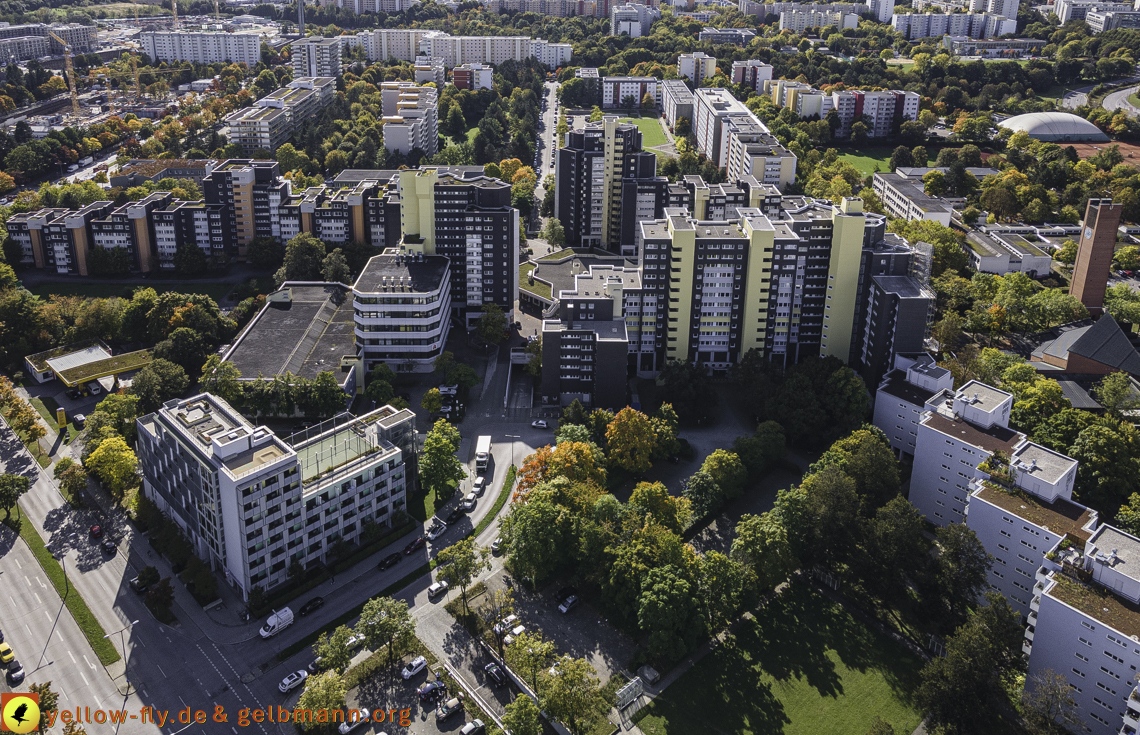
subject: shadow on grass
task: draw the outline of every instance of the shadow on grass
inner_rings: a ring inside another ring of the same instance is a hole
[[[913,729],[920,717],[912,702],[922,662],[890,641],[862,625],[847,612],[801,584],[795,583],[756,614],[756,618],[741,624],[736,632],[688,671],[647,708],[639,726],[649,735],[695,732],[754,733],[819,732],[822,726],[835,735],[863,735],[877,715]]]

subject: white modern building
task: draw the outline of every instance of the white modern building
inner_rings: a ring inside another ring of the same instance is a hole
[[[705,79],[715,76],[716,72],[716,58],[708,55],[703,52],[696,52],[687,54],[681,54],[678,59],[677,66],[678,76],[690,79],[694,84],[698,84]]]
[[[142,51],[155,62],[187,61],[200,64],[225,63],[245,63],[251,68],[260,61],[261,37],[255,33],[243,33],[163,31],[163,32],[142,32],[139,39]]]
[[[442,59],[446,66],[453,67],[468,63],[499,64],[509,60],[522,61],[533,56],[541,63],[552,69],[565,65],[571,60],[572,48],[570,43],[552,43],[542,39],[532,39],[521,36],[452,36],[439,30],[409,29],[375,29],[356,34],[362,39],[366,55],[371,60],[386,60],[390,58],[412,62],[419,56],[423,56]]]
[[[908,40],[916,40],[933,37],[940,38],[945,35],[962,36],[973,38],[991,38],[1016,33],[1017,27],[1016,19],[998,15],[983,13],[911,13],[909,14],[895,14],[892,18],[892,27]]]
[[[1000,228],[981,227],[967,233],[965,250],[973,269],[979,272],[1003,275],[1013,272],[1023,272],[1035,278],[1045,277],[1051,272],[1052,256],[1019,234]]]
[[[418,86],[408,81],[388,81],[380,84],[383,117],[384,145],[389,150],[407,154],[418,147],[427,156],[434,156],[438,150],[438,94],[435,88]]]
[[[1132,11],[1134,6],[1130,3],[1114,3],[1101,0],[1056,0],[1054,4],[1054,12],[1058,17],[1062,25],[1072,20],[1082,20],[1086,18],[1089,12],[1095,8],[1104,11]]]
[[[840,30],[857,28],[859,19],[859,15],[848,13],[807,10],[797,11],[786,11],[780,14],[780,30],[792,30],[794,33],[801,34],[809,29],[830,26],[834,26]]]
[[[762,90],[764,82],[773,79],[773,68],[770,64],[757,60],[740,60],[732,62],[731,77],[733,84],[746,84],[758,92]]]
[[[338,541],[357,542],[366,523],[390,524],[394,514],[406,506],[404,451],[410,451],[414,413],[386,406],[348,421],[331,420],[285,441],[263,426],[255,426],[220,398],[206,393],[167,402],[157,411],[137,419],[139,464],[143,477],[143,493],[180,527],[196,553],[246,598],[254,585],[270,591],[287,580],[292,564],[314,569],[328,561],[330,548]]]
[[[407,254],[390,247],[380,255],[372,257],[353,286],[356,338],[366,368],[370,369],[378,363],[386,363],[395,371],[431,372],[435,360],[447,338],[451,321],[450,259],[439,255]]]
[[[984,475],[977,467],[997,451],[1010,456],[1025,439],[1024,435],[1007,427],[1014,398],[1011,394],[975,380],[964,385],[957,391],[943,390],[929,399],[917,428],[911,486],[909,500],[928,520],[938,526],[964,522],[967,502],[973,481]]]
[[[1140,668],[1140,538],[1106,524],[1085,541],[1077,534],[1067,535],[1065,541],[1048,550],[1054,559],[1046,558],[1038,572],[1023,649],[1029,658],[1027,680],[1048,669],[1066,677],[1080,719],[1084,722],[1081,732],[1103,735],[1131,734],[1140,730],[1140,695],[1135,686],[1136,668]]]
[[[1010,456],[993,456],[983,466],[989,476],[974,480],[968,504],[967,524],[994,559],[990,574],[990,586],[1008,599],[1012,607],[1024,616],[1030,616],[1034,589],[1047,554],[1067,537],[1084,543],[1093,534],[1097,524],[1097,512],[1071,500],[1078,462],[1032,442],[1025,442]]]
[[[667,124],[672,128],[676,125],[676,121],[681,117],[688,118],[691,124],[694,112],[694,94],[682,80],[665,80],[660,83],[663,113]]]
[[[661,11],[647,4],[622,4],[611,7],[610,17],[610,36],[628,35],[633,38],[649,35],[652,24],[661,18]]]
[[[260,149],[274,151],[285,142],[300,123],[330,104],[336,92],[336,78],[304,78],[295,79],[284,87],[258,100],[253,106],[239,109],[226,117],[231,142],[239,143],[245,152],[250,154]]]
[[[493,85],[493,69],[486,64],[468,63],[453,69],[453,83],[457,88],[477,91],[483,89],[491,89]]]
[[[878,387],[875,397],[873,422],[888,438],[892,448],[898,453],[914,456],[919,425],[925,412],[933,409],[932,398],[953,388],[953,377],[950,371],[937,365],[933,357],[927,354],[910,355],[896,354],[894,361],[894,369],[887,373]]]
[[[414,63],[414,81],[418,86],[428,82],[436,83],[437,89],[442,90],[446,83],[446,68],[442,59],[430,57],[418,56]]]
[[[738,118],[745,122],[754,121],[763,127],[761,123],[746,106],[727,90],[722,88],[698,88],[694,94],[694,115],[693,126],[699,152],[715,162],[720,167],[725,167],[727,159],[727,139],[726,128],[730,119]]]

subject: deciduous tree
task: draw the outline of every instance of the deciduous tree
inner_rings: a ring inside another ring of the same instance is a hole
[[[642,413],[626,406],[619,412],[608,425],[605,433],[609,463],[635,473],[646,472],[651,466],[656,444],[656,439],[649,419]]]
[[[736,536],[732,545],[732,558],[750,566],[756,576],[758,589],[766,591],[773,589],[785,581],[798,565],[788,539],[787,531],[770,511],[760,515],[744,514],[736,527]]]
[[[551,677],[547,688],[539,694],[543,710],[554,719],[564,724],[570,732],[576,735],[583,735],[591,730],[601,716],[600,709],[602,705],[599,682],[592,666],[584,659],[570,659],[568,657],[563,659],[558,668],[558,675]]]
[[[503,342],[508,327],[505,312],[496,304],[490,303],[483,306],[482,313],[477,323],[477,331],[481,340],[487,345],[497,345]]]
[[[419,459],[420,479],[425,487],[436,492],[437,497],[445,497],[454,491],[458,484],[465,476],[465,472],[457,456],[460,440],[458,430],[447,421],[439,419],[428,433]]]
[[[504,725],[512,735],[539,735],[543,732],[539,709],[532,699],[525,695],[519,695],[509,704],[505,708],[502,719]]]
[[[466,538],[440,551],[437,555],[437,577],[448,582],[449,587],[459,587],[465,611],[469,611],[467,596],[467,590],[474,578],[483,571],[490,569],[490,549],[485,547],[477,547],[473,538]]]
[[[135,485],[138,480],[138,459],[123,438],[115,436],[107,439],[87,458],[86,467],[117,497],[122,497],[125,490]]]
[[[952,620],[959,621],[964,619],[968,609],[976,604],[984,590],[989,587],[988,576],[993,560],[972,529],[961,523],[954,523],[937,529],[936,533],[937,543],[941,551],[937,560],[937,578]]]
[[[348,647],[348,641],[353,635],[353,630],[344,625],[339,625],[331,635],[322,631],[313,647],[314,653],[320,660],[320,667],[326,671],[335,671],[339,674],[343,674],[351,661],[352,654]]]
[[[155,359],[136,375],[131,386],[131,393],[139,398],[139,409],[147,413],[155,411],[168,400],[179,397],[185,392],[189,384],[189,379],[184,369],[179,365],[164,359]]]
[[[370,650],[377,650],[382,646],[387,646],[388,652],[389,666],[393,666],[397,658],[397,652],[414,632],[415,624],[409,613],[407,602],[392,597],[375,597],[366,602],[354,630],[365,637],[365,646]]]
[[[659,660],[672,662],[676,661],[693,649],[703,633],[703,621],[698,612],[698,604],[692,587],[675,567],[667,566],[650,570],[643,584],[638,619],[640,629],[649,635],[649,651],[651,656]]]
[[[304,689],[297,703],[298,708],[313,712],[343,710],[346,704],[347,689],[341,674],[332,670],[328,670],[310,676],[306,679]],[[322,728],[322,725],[312,725],[314,729]],[[331,727],[324,727],[325,730],[331,731]]]
[[[10,474],[0,475],[0,505],[5,509],[6,517],[10,517],[11,509],[16,506],[19,497],[26,493],[29,488],[29,480],[25,476]]]

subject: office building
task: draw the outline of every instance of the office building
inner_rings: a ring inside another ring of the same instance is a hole
[[[708,55],[703,52],[696,52],[688,54],[680,54],[677,64],[678,75],[683,78],[688,78],[695,84],[700,84],[704,79],[716,76],[716,58]]]
[[[692,125],[694,112],[694,94],[682,80],[663,80],[659,85],[661,90],[662,106],[665,121],[671,129],[675,127],[679,118],[686,118]]]
[[[337,38],[310,37],[293,42],[289,47],[294,77],[324,77],[337,78],[341,72],[342,47]]]
[[[953,55],[958,56],[976,56],[990,58],[998,57],[1002,58],[1036,56],[1040,55],[1047,41],[1035,39],[974,39],[963,36],[954,36],[948,35],[943,37],[941,45]]]
[[[229,63],[245,63],[251,68],[260,62],[261,37],[255,33],[196,32],[176,31],[141,32],[139,40],[142,50],[152,61],[159,62],[187,61],[198,64]]]
[[[181,528],[196,555],[203,559],[246,599],[254,585],[270,591],[289,580],[289,566],[317,569],[331,559],[329,553],[335,542],[357,542],[368,524],[392,524],[392,519],[407,506],[404,452],[409,450],[414,413],[385,406],[350,421],[330,420],[291,444],[264,427],[255,426],[225,402],[209,393],[168,401],[157,411],[137,419],[139,464],[143,479],[143,493]]]
[[[652,24],[661,17],[661,13],[658,9],[647,4],[621,4],[612,7],[610,13],[610,36],[628,35],[633,38],[649,35]]]
[[[656,175],[656,155],[642,151],[642,134],[632,123],[619,123],[617,116],[605,116],[602,121],[586,124],[583,128],[569,131],[565,146],[557,151],[555,187],[555,217],[562,222],[566,235],[565,243],[569,247],[592,247],[630,255],[635,253],[638,217],[658,218],[662,213],[667,180]],[[631,202],[622,198],[628,194],[636,195],[636,200]]]
[[[888,213],[892,216],[910,221],[917,220],[932,220],[949,227],[952,211],[952,202],[943,198],[930,196],[925,193],[924,176],[932,171],[939,171],[945,174],[949,169],[945,167],[901,167],[893,173],[875,173],[873,177],[872,188],[879,197]],[[998,174],[998,170],[988,167],[969,167],[965,170],[980,182],[986,176]]]
[[[1084,20],[1094,8],[1104,12],[1129,11],[1134,9],[1132,3],[1115,3],[1102,0],[1055,0],[1053,12],[1058,16],[1061,26],[1072,20]]]
[[[1089,199],[1083,221],[1084,229],[1078,242],[1078,251],[1069,292],[1076,298],[1093,314],[1099,314],[1103,309],[1104,298],[1116,242],[1116,237],[1122,214],[1122,205],[1115,203],[1110,199]]]
[[[473,63],[469,63],[453,68],[453,83],[457,88],[477,91],[483,89],[493,89],[493,69],[488,65]]]
[[[716,44],[729,44],[743,46],[747,46],[757,35],[754,30],[747,28],[723,28],[705,27],[698,35],[698,40],[702,42],[708,42]]]
[[[450,328],[452,280],[450,259],[436,255],[412,254],[390,247],[382,254],[371,258],[353,286],[352,293],[356,338],[365,367],[369,370],[379,363],[386,363],[395,371],[432,372],[435,358],[442,352]]]
[[[438,150],[438,91],[431,87],[422,87],[406,81],[388,81],[380,83],[384,132],[384,145],[387,150],[406,154],[418,148],[426,157],[434,156]]]
[[[972,230],[966,234],[965,251],[970,260],[971,267],[978,272],[1005,275],[1012,272],[1022,272],[1034,278],[1043,278],[1051,273],[1052,259],[1050,254],[1017,233],[995,228],[986,227]]]
[[[662,101],[660,83],[655,77],[640,77],[615,76],[601,78],[602,109],[620,108],[625,109],[637,109],[643,107],[646,95],[652,99],[655,107],[660,107]]]
[[[781,30],[790,30],[795,33],[801,34],[810,29],[834,26],[839,29],[852,29],[858,26],[859,16],[855,14],[847,13],[806,10],[804,11],[786,11],[780,14],[779,26]]]
[[[301,78],[295,79],[282,88],[260,99],[251,107],[239,109],[226,117],[226,122],[229,127],[230,141],[242,145],[244,151],[250,154],[260,149],[274,151],[288,140],[296,128],[305,120],[315,115],[332,102],[336,92],[336,80],[332,78]]]
[[[757,60],[739,60],[733,62],[731,73],[732,84],[744,84],[759,92],[763,89],[763,82],[773,79],[773,66]]]
[[[1107,10],[1100,8],[1094,8],[1087,15],[1085,19],[1092,33],[1097,34],[1110,30],[1119,29],[1133,29],[1140,28],[1140,11],[1134,10]]]
[[[908,40],[917,40],[934,37],[939,38],[945,35],[983,39],[1016,33],[1017,20],[998,15],[983,13],[913,13],[909,14],[895,14],[892,18],[892,27]]]
[[[451,263],[451,308],[470,325],[477,321],[485,304],[496,303],[510,318],[518,297],[519,229],[519,213],[511,204],[511,184],[477,174],[440,167],[400,171],[398,175],[403,243],[409,253],[446,256]]]

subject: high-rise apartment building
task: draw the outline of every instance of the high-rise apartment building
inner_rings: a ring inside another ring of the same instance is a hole
[[[484,305],[494,303],[511,315],[518,297],[519,211],[511,206],[511,186],[501,180],[444,168],[399,171],[398,175],[403,243],[409,252],[445,256],[450,260],[451,306],[471,324],[478,319]]]
[[[437,89],[441,90],[446,84],[446,68],[442,59],[422,56],[418,56],[414,63],[414,80],[417,85],[421,85],[428,82],[436,83]]]
[[[610,36],[628,35],[633,38],[649,35],[652,24],[661,18],[661,12],[656,8],[648,4],[621,4],[612,7],[610,13]]]
[[[601,122],[587,123],[582,129],[569,131],[567,144],[556,153],[555,215],[562,223],[566,233],[566,245],[577,247],[595,247],[631,255],[636,252],[636,223],[639,217],[661,217],[667,180],[656,175],[656,155],[641,150],[642,135],[634,124],[618,122],[617,116],[605,116]],[[637,196],[632,202],[623,199],[628,195]]]
[[[341,74],[342,46],[336,38],[309,37],[295,41],[289,47],[294,77],[330,77],[335,79]]]
[[[251,68],[260,62],[261,39],[259,35],[251,33],[160,31],[140,33],[140,42],[143,52],[155,62],[187,61],[198,64],[229,63],[245,63]]]
[[[694,95],[687,85],[681,80],[665,80],[660,83],[664,119],[671,129],[675,126],[679,118],[686,118],[692,124],[694,112]]]
[[[1090,199],[1087,204],[1071,284],[1070,293],[1082,303],[1092,314],[1099,314],[1102,310],[1117,237],[1117,232],[1122,214],[1122,205],[1114,203],[1111,199]]]
[[[532,39],[520,36],[451,36],[441,31],[418,29],[376,29],[358,33],[369,60],[386,60],[390,58],[412,62],[419,56],[443,59],[446,66],[453,67],[468,63],[500,64],[508,60],[523,61],[533,56],[541,63],[552,69],[565,65],[571,59],[572,49],[570,43],[552,43],[542,39]]]
[[[225,402],[209,393],[169,401],[156,411],[137,420],[139,464],[143,475],[143,494],[179,525],[197,555],[247,599],[254,585],[269,591],[287,581],[291,564],[314,570],[326,562],[335,541],[357,541],[368,524],[389,524],[406,505],[406,474],[403,454],[412,450],[414,413],[385,406],[360,417],[337,417],[285,442],[266,427],[255,426]]]
[[[759,92],[763,89],[763,83],[773,78],[773,69],[771,65],[758,60],[739,60],[733,62],[731,70],[732,84],[744,84]]]
[[[661,93],[661,82],[654,77],[607,76],[601,79],[601,105],[603,109],[623,108],[628,109],[638,109],[643,107],[646,97],[652,98],[654,106],[660,107],[662,102]]]
[[[291,195],[291,183],[281,177],[277,162],[246,159],[232,159],[221,164],[203,179],[202,189],[206,204],[225,206],[232,214],[232,232],[240,255],[244,256],[246,246],[256,237],[281,237],[279,206]]]
[[[908,14],[895,14],[891,21],[893,28],[900,33],[908,40],[917,40],[925,38],[940,38],[945,35],[979,38],[991,38],[1016,32],[1016,19],[989,13],[910,13]]]
[[[1054,12],[1062,25],[1072,20],[1084,20],[1090,11],[1095,8],[1103,12],[1128,11],[1133,9],[1133,5],[1129,3],[1115,3],[1102,0],[1055,0]]]
[[[808,29],[832,26],[841,29],[851,29],[857,27],[859,18],[857,14],[836,12],[808,10],[786,11],[780,14],[780,29],[802,34]]]
[[[435,88],[418,86],[408,81],[388,81],[381,83],[382,110],[384,127],[384,144],[387,150],[406,154],[415,149],[421,150],[425,156],[434,156],[438,150],[438,92]]]
[[[451,260],[438,255],[410,254],[392,247],[382,254],[371,258],[353,286],[356,341],[367,369],[379,363],[389,364],[395,371],[431,371],[435,359],[444,349],[451,322]]]
[[[716,58],[708,55],[703,52],[680,54],[677,64],[678,75],[683,78],[689,78],[694,84],[698,84],[705,79],[716,75]]]
[[[0,28],[0,46],[9,51],[26,53],[39,52],[37,56],[3,56],[6,61],[22,61],[46,55],[59,55],[64,53],[64,45],[50,36],[49,32],[59,36],[77,54],[91,53],[98,49],[97,27],[93,25],[67,24],[48,24],[36,23],[11,25],[5,22]],[[19,41],[19,43],[1,44],[3,40]],[[32,39],[43,39],[43,44]]]
[[[333,100],[336,92],[336,78],[322,77],[314,78],[300,77],[257,101],[253,106],[240,109],[225,117],[229,127],[230,141],[242,145],[244,153],[251,154],[259,150],[274,151],[285,143],[302,121],[316,114]]]

